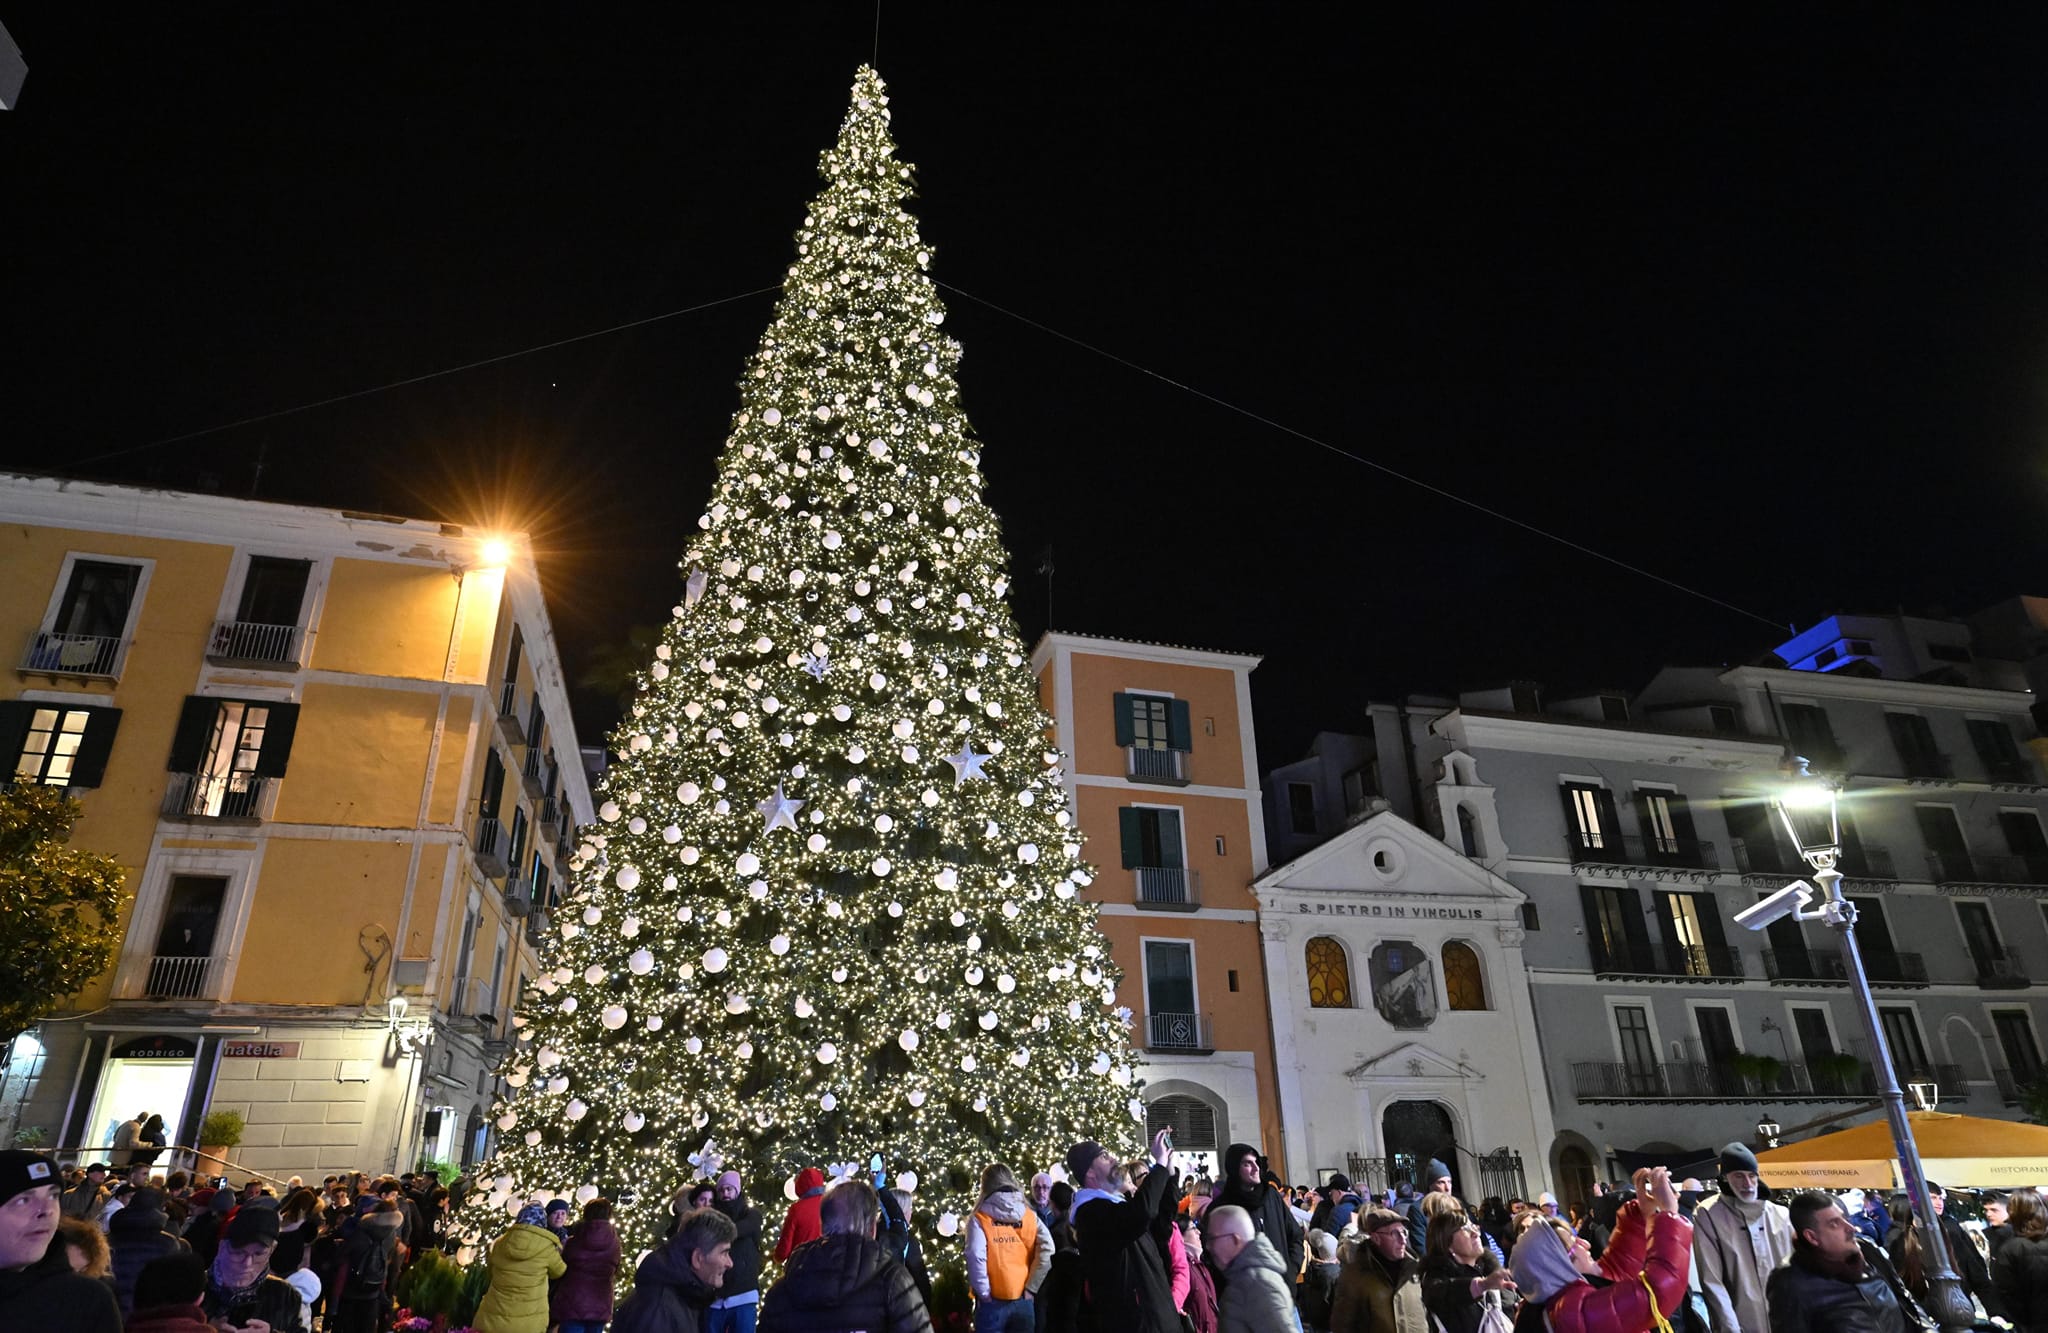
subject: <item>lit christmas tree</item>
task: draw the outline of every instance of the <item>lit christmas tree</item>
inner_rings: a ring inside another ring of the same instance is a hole
[[[1125,1012],[1113,1012],[1115,974],[1080,887],[1089,881],[1035,680],[1005,600],[1007,558],[954,378],[958,357],[906,199],[912,170],[895,159],[882,81],[863,67],[836,145],[821,158],[826,187],[806,215],[774,318],[748,365],[713,494],[682,559],[686,587],[613,748],[621,756],[602,782],[599,824],[584,831],[539,983],[522,998],[497,1121],[501,1144],[463,1218],[472,1238],[493,1235],[528,1198],[606,1193],[622,1204],[629,1239],[656,1234],[672,1188],[700,1172],[686,1155],[708,1142],[769,1201],[798,1167],[882,1164],[890,1177],[918,1189],[920,1216],[951,1235],[987,1161],[1046,1167],[1080,1137],[1134,1147],[1142,1116]]]

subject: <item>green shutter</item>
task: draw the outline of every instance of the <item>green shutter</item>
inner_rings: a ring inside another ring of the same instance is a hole
[[[12,781],[15,769],[21,757],[36,704],[22,701],[0,701],[0,783]]]
[[[1183,867],[1182,844],[1182,817],[1180,812],[1160,809],[1154,812],[1158,822],[1158,829],[1160,864],[1162,868],[1178,869]]]
[[[88,708],[88,722],[73,763],[69,786],[75,788],[96,788],[101,784],[122,714],[122,709],[101,707]]]
[[[212,697],[190,696],[184,701],[166,764],[167,771],[182,774],[197,773],[204,759],[206,747],[220,709],[221,700]]]
[[[1116,744],[1120,747],[1128,747],[1135,743],[1135,731],[1132,696],[1124,693],[1118,693],[1113,696],[1114,719]]]
[[[1127,869],[1142,865],[1142,813],[1137,807],[1122,807],[1119,811],[1119,818],[1122,866]]]
[[[1168,723],[1169,745],[1172,750],[1186,752],[1192,750],[1192,738],[1190,708],[1188,702],[1181,700],[1170,700],[1168,704]]]
[[[283,703],[266,704],[268,712],[262,748],[257,759],[255,771],[257,775],[267,777],[282,777],[285,773],[293,744],[300,708],[299,704]]]

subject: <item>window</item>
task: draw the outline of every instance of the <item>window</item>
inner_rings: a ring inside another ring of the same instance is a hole
[[[1609,695],[1601,695],[1600,702],[1603,720],[1612,723],[1626,723],[1630,720],[1628,703],[1625,697]]]
[[[1792,703],[1783,703],[1781,712],[1789,740],[1796,754],[1808,759],[1815,768],[1840,771],[1844,763],[1842,753],[1833,733],[1825,710],[1817,705]]]
[[[2001,1009],[1992,1012],[1995,1031],[2008,1068],[2020,1083],[2030,1082],[2040,1073],[2042,1061],[2027,1011]]]
[[[2010,727],[2002,721],[1990,719],[1968,719],[1966,725],[1973,747],[1991,779],[1995,781],[2028,783],[2033,781],[2031,766],[2018,747]]]
[[[206,994],[228,881],[218,877],[175,875],[171,879],[164,912],[144,987],[144,998],[195,998]]]
[[[1351,988],[1347,955],[1341,943],[1332,937],[1323,936],[1310,939],[1305,947],[1310,1005],[1315,1008],[1348,1008],[1352,1006]]]
[[[487,750],[479,801],[479,812],[487,819],[496,819],[500,812],[505,769],[494,745]]]
[[[1928,720],[1918,713],[1888,712],[1885,716],[1888,731],[1904,773],[1908,777],[1935,778],[1948,776],[1945,758],[1938,752]]]
[[[528,835],[528,821],[523,806],[515,805],[511,827],[509,850],[507,860],[508,867],[515,873],[525,854]]]
[[[188,696],[181,713],[166,766],[175,777],[166,798],[167,813],[211,817],[254,817],[265,780],[285,775],[298,720],[299,705],[287,702]]]
[[[1700,1006],[1694,1009],[1693,1014],[1701,1060],[1707,1067],[1707,1076],[1714,1092],[1725,1093],[1735,1091],[1734,1061],[1739,1052],[1730,1010],[1720,1006]]]
[[[1384,1020],[1396,1028],[1413,1029],[1427,1027],[1435,1020],[1437,1004],[1429,956],[1410,941],[1385,941],[1374,948],[1369,958],[1368,968],[1374,1006]]]
[[[1154,1136],[1162,1129],[1172,1129],[1175,1150],[1180,1152],[1217,1151],[1221,1148],[1216,1126],[1215,1109],[1193,1096],[1171,1095],[1156,1099],[1147,1105],[1147,1135]]]
[[[2034,884],[2048,883],[2048,838],[2044,838],[2043,829],[2037,814],[2030,810],[2000,811],[1999,822],[2009,853],[2023,862],[2028,882]]]
[[[1929,856],[1936,882],[1968,881],[1974,878],[1974,866],[1954,809],[1946,806],[1924,806],[1916,806],[1915,813]]]
[[[12,760],[5,775],[15,781],[79,789],[99,787],[121,717],[120,709],[22,701],[0,701],[0,758]]]
[[[1237,969],[1228,969],[1227,974],[1227,988],[1230,993],[1239,993],[1239,973]]]
[[[1478,857],[1483,855],[1483,845],[1478,826],[1477,820],[1469,806],[1460,803],[1456,810],[1461,852],[1468,857]]]
[[[1678,793],[1644,788],[1636,793],[1641,824],[1648,850],[1659,861],[1687,861],[1697,858],[1698,846],[1687,800]]]
[[[1603,787],[1588,783],[1567,783],[1561,789],[1565,806],[1568,838],[1574,854],[1597,851],[1619,853],[1621,844],[1612,793]]]
[[[1342,778],[1343,797],[1347,814],[1357,814],[1365,809],[1371,795],[1365,769],[1361,767],[1346,772]]]
[[[1121,747],[1142,749],[1187,751],[1192,749],[1190,708],[1186,701],[1145,694],[1119,693],[1113,696],[1117,744]]]
[[[1954,905],[1967,948],[1980,979],[1996,974],[2005,956],[1999,941],[1988,904],[1980,901],[1957,901]]]
[[[1185,941],[1147,940],[1144,952],[1147,1010],[1151,1015],[1168,1014],[1190,1016],[1196,1013],[1196,996],[1193,965],[1193,945]]]
[[[1178,870],[1184,867],[1182,817],[1178,808],[1147,806],[1126,806],[1119,810],[1122,862],[1125,868],[1169,868]]]
[[[1927,654],[1931,660],[1955,663],[1966,663],[1972,661],[1972,654],[1968,646],[1936,643],[1929,642],[1924,646]]]
[[[1313,786],[1307,783],[1289,782],[1287,786],[1291,832],[1300,835],[1314,835],[1317,831],[1315,792]]]
[[[312,567],[311,561],[253,556],[249,560],[236,615],[237,622],[273,626],[296,626],[299,622]]]
[[[1741,730],[1736,709],[1726,705],[1709,705],[1708,712],[1710,728],[1715,734],[1739,734]]]
[[[1895,1067],[1903,1075],[1929,1073],[1930,1069],[1913,1009],[1906,1007],[1881,1007],[1879,1012],[1884,1035],[1892,1054]]]
[[[1744,873],[1785,874],[1800,873],[1793,868],[1793,859],[1781,846],[1778,822],[1766,802],[1761,798],[1737,792],[1725,794],[1720,804],[1733,842],[1737,869]]]
[[[50,630],[55,636],[118,639],[125,634],[132,602],[140,581],[142,567],[132,564],[79,559],[72,563],[69,579]]]
[[[1695,893],[1661,893],[1657,895],[1665,940],[1671,954],[1667,970],[1681,975],[1700,976],[1734,975],[1734,960],[1727,948],[1716,896],[1710,892]]]
[[[1653,1094],[1659,1091],[1659,1070],[1655,1041],[1650,1029],[1647,1007],[1642,1005],[1615,1005],[1613,1012],[1623,1074],[1631,1091],[1640,1094]]]
[[[1487,1007],[1482,970],[1477,953],[1466,943],[1453,941],[1445,944],[1442,950],[1442,962],[1446,995],[1448,1006],[1452,1011],[1484,1011]]]
[[[1540,930],[1540,917],[1537,905],[1533,902],[1524,902],[1520,908],[1521,921],[1523,929],[1527,931],[1533,931]]]

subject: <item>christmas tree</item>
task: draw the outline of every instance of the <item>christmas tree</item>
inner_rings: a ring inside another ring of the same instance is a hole
[[[907,199],[912,169],[895,159],[882,81],[863,67],[837,142],[821,159],[825,187],[805,217],[773,320],[748,364],[711,499],[681,560],[686,589],[639,684],[600,791],[600,822],[583,832],[538,984],[521,998],[497,1121],[500,1145],[465,1216],[472,1238],[489,1237],[528,1198],[606,1193],[622,1206],[629,1238],[658,1234],[671,1189],[700,1172],[705,1146],[768,1199],[802,1165],[865,1171],[876,1155],[890,1178],[918,1191],[920,1216],[951,1235],[986,1162],[1051,1165],[1075,1138],[1134,1144],[1142,1118],[1125,1011],[1113,1012],[1115,975],[1081,887],[1089,882],[1046,715],[1005,598],[1007,558],[954,378],[958,358]]]

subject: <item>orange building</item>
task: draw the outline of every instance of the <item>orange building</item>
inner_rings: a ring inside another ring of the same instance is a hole
[[[1040,639],[1031,657],[1061,750],[1071,757],[1066,782],[1096,875],[1087,893],[1100,906],[1101,926],[1122,973],[1118,1001],[1134,1015],[1134,1041],[1144,1053],[1151,1130],[1171,1123],[1183,1165],[1220,1172],[1222,1150],[1232,1142],[1248,1142],[1284,1162],[1257,905],[1249,884],[1268,867],[1248,682],[1256,656],[1053,632]]]

